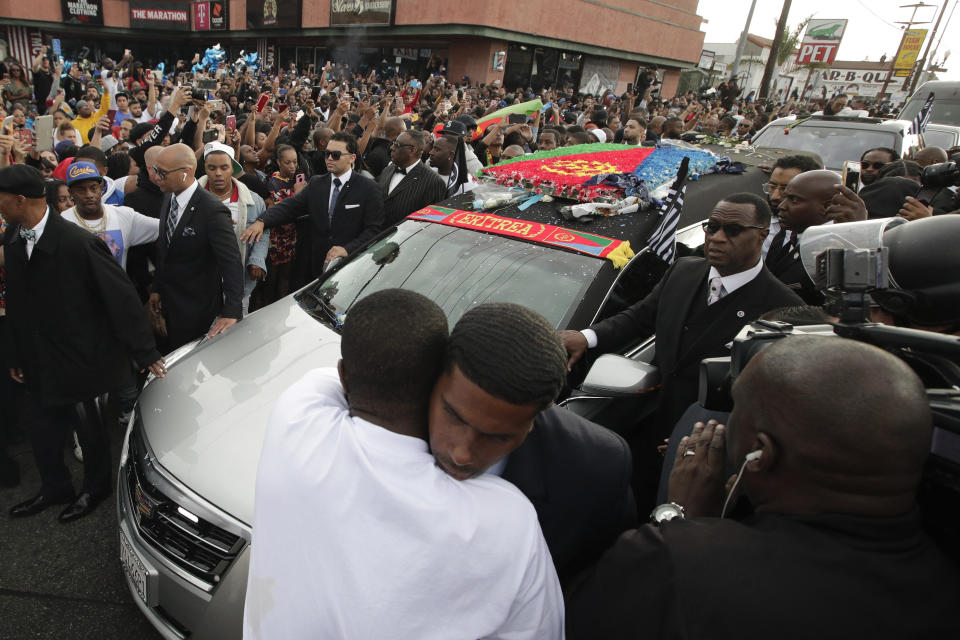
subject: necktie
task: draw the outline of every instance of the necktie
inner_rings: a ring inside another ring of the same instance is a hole
[[[32,229],[28,230],[21,227],[19,230],[19,237],[25,241],[36,241],[36,232]]]
[[[332,182],[333,182],[333,186],[329,208],[328,213],[330,222],[332,222],[334,211],[338,198],[340,192],[341,182],[339,178],[334,178]]]
[[[172,196],[166,223],[166,237],[168,246],[172,240],[172,239],[178,220],[178,202],[176,196]]]
[[[722,280],[720,276],[715,277],[710,279],[709,285],[708,306],[713,304],[721,299],[727,293],[723,286]]]
[[[405,168],[399,167],[395,167],[395,174],[401,174],[406,175],[407,173],[407,169]]]

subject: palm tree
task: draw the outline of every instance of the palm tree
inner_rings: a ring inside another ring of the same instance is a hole
[[[812,17],[812,15],[805,19],[791,31],[783,37],[776,55],[777,65],[782,66],[794,53],[797,50],[802,39],[802,35],[807,25]]]

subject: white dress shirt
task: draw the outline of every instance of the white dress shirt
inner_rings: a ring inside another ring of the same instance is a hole
[[[338,176],[331,175],[330,199],[328,201],[328,213],[332,215],[332,212],[330,208],[333,203],[333,196],[334,188],[333,179],[336,178],[341,182],[339,194],[338,192],[338,199],[342,195],[343,189],[346,184],[350,179],[352,175],[352,168],[348,168],[342,175]]]
[[[775,215],[771,217],[768,236],[764,240],[762,247],[762,255],[761,259],[765,260],[773,241],[782,228],[779,216]],[[786,230],[784,238],[784,243],[789,242],[793,231]]]
[[[406,175],[398,173],[395,171],[390,181],[388,190],[388,194],[392,192],[396,187],[406,176]],[[420,162],[419,158],[418,160],[406,168],[406,174],[408,175]]]
[[[720,277],[725,296],[729,294],[752,281],[761,271],[763,267],[763,261],[761,258],[756,265],[747,270],[726,276],[721,276],[715,267],[711,266],[708,276],[707,281],[708,282],[715,277]],[[594,330],[588,328],[581,331],[588,343],[588,348],[595,348],[598,343],[598,338]]]
[[[178,208],[177,213],[177,218],[173,221],[174,229],[179,222],[180,217],[183,215],[190,200],[198,187],[198,183],[195,179],[192,184],[175,197],[177,201]]]
[[[563,637],[563,600],[555,570],[532,505],[515,486],[488,473],[462,482],[449,477],[436,465],[424,439],[399,434],[351,415],[336,369],[318,369],[309,372],[278,398],[267,426],[257,473],[250,562],[244,614],[244,638],[277,640],[311,638],[415,638],[419,640],[494,638],[559,640]]]
[[[25,248],[28,261],[36,244],[38,242],[43,232],[49,216],[50,210],[49,205],[43,217],[41,219],[31,230],[35,232],[35,240],[25,240],[26,246]]]

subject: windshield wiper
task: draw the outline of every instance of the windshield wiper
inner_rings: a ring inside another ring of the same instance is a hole
[[[314,302],[314,306],[307,311],[314,313],[319,309],[326,320],[327,320],[337,329],[343,324],[336,311],[327,299],[322,296],[317,294],[313,289],[307,289],[301,295],[300,300],[307,298]]]

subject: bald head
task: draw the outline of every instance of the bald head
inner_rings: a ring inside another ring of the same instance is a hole
[[[165,148],[157,157],[155,165],[160,171],[158,186],[164,192],[170,192],[178,194],[192,185],[195,180],[195,173],[197,165],[197,159],[194,151],[187,145],[179,143]]]
[[[939,147],[929,146],[922,149],[914,154],[914,161],[923,167],[948,161],[948,156],[945,150]]]
[[[801,173],[792,178],[784,190],[783,197],[778,206],[781,223],[788,230],[799,233],[810,227],[822,224],[827,221],[826,208],[836,191],[836,185],[841,184],[841,178],[837,173],[827,170],[814,170]]]
[[[757,510],[785,513],[846,513],[866,515],[895,515],[911,509],[931,440],[931,416],[924,388],[918,377],[903,361],[880,349],[853,340],[794,335],[777,342],[753,358],[733,386],[734,410],[730,418],[729,451],[738,464],[750,450],[763,449],[761,459],[749,463],[743,479],[744,488]]]
[[[152,167],[156,162],[160,154],[165,148],[161,146],[150,146],[144,153],[144,159],[145,163],[148,167]]]

